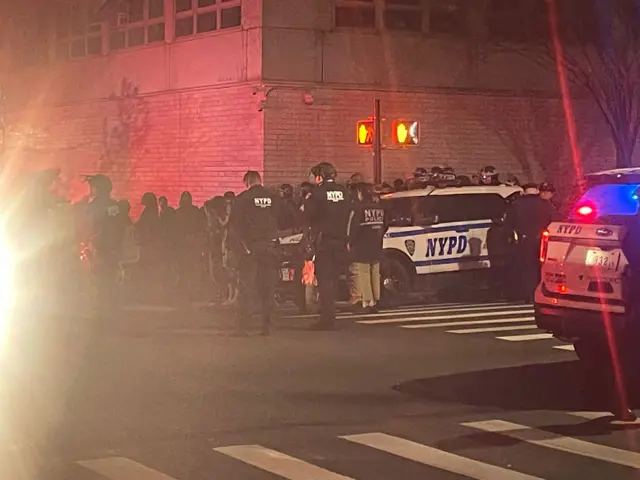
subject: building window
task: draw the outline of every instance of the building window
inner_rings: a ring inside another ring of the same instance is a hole
[[[376,24],[376,13],[374,0],[336,0],[335,13],[335,26],[340,27],[365,28],[375,28]]]
[[[385,0],[384,23],[385,28],[392,30],[398,30],[419,32],[422,31],[422,17],[423,15],[422,0]]]
[[[102,24],[96,21],[94,3],[81,1],[64,2],[57,6],[55,17],[56,57],[60,60],[66,60],[72,58],[80,58],[102,54]]]
[[[24,66],[37,66],[49,64],[50,58],[51,40],[50,35],[51,19],[45,14],[41,13],[30,18],[16,23],[16,31],[21,32],[21,35],[15,39],[21,43],[15,45],[11,50],[16,56],[15,60],[16,64]]]
[[[433,33],[444,34],[463,35],[467,33],[469,19],[467,15],[468,11],[465,7],[464,3],[469,0],[433,0],[430,6],[429,19],[429,31]]]
[[[180,38],[190,36],[196,34],[205,33],[228,28],[237,27],[241,25],[241,0],[175,0],[175,11],[176,15],[175,24],[175,37]]]
[[[110,50],[117,50],[165,41],[165,27],[164,16],[165,0],[121,0],[118,5],[111,20],[109,40]]]
[[[545,2],[540,2],[536,0],[491,0],[488,5],[487,16],[487,27],[490,40],[499,42],[520,43],[539,43],[546,42],[549,37],[549,22]]]

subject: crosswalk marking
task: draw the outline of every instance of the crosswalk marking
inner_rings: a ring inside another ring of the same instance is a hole
[[[346,440],[372,448],[456,474],[479,480],[541,480],[539,478],[463,457],[431,447],[382,433],[368,433],[358,435],[342,436]]]
[[[520,318],[497,319],[485,320],[438,323],[433,323],[414,325],[404,325],[400,328],[413,329],[421,329],[428,328],[447,327],[473,325],[502,324],[503,323],[522,323],[534,321],[535,317],[518,317]]]
[[[537,325],[525,325],[521,326],[509,326],[495,327],[477,328],[471,329],[449,330],[447,331],[448,333],[461,334],[489,333],[492,332],[513,331],[518,330],[528,330],[537,329]]]
[[[549,339],[553,338],[553,334],[542,333],[537,334],[523,335],[508,336],[497,337],[498,339],[513,342],[518,342],[540,340]]]
[[[110,480],[176,480],[176,479],[131,460],[123,457],[108,458],[76,462],[77,464],[102,476]]]
[[[388,324],[419,321],[432,320],[444,320],[458,318],[462,319],[465,318],[473,318],[490,317],[529,314],[534,311],[528,307],[527,309],[511,310],[507,312],[490,312],[470,313],[434,316],[424,317],[426,316],[417,317],[370,320],[358,321],[357,323],[370,325],[381,324]]]
[[[599,411],[601,412],[593,411],[581,411],[575,412],[567,412],[569,415],[589,420],[594,420],[607,417],[611,417],[613,415],[611,412],[607,412]]]
[[[358,317],[386,317],[395,316],[400,314],[404,315],[421,313],[424,314],[434,314],[469,311],[486,311],[491,310],[496,311],[496,314],[500,314],[501,311],[506,310],[506,311],[514,309],[528,308],[528,311],[533,312],[533,308],[529,308],[522,305],[505,305],[499,304],[483,305],[477,304],[475,305],[457,305],[459,306],[436,309],[425,307],[402,310],[397,309],[392,312],[382,312],[358,315]],[[351,314],[341,315],[338,317],[347,317]]]
[[[567,351],[575,351],[575,349],[574,345],[570,345],[564,345],[554,346],[553,348],[555,349]]]
[[[464,318],[463,315],[468,314],[471,316],[507,316],[515,314],[529,314],[533,313],[533,309],[520,309],[514,310],[512,306],[507,309],[502,309],[496,310],[495,308],[487,309],[474,308],[468,309],[460,309],[460,308],[444,310],[419,310],[407,312],[389,312],[374,314],[352,315],[345,318],[356,318],[365,320],[357,320],[357,323],[367,324],[371,325],[399,323],[405,321],[415,321],[429,319]],[[432,316],[435,314],[444,314],[446,315]],[[379,318],[381,317],[394,317],[392,318]],[[470,314],[474,312],[478,312],[478,314]]]
[[[244,462],[260,469],[290,480],[354,480],[349,477],[337,474],[285,454],[257,445],[242,445],[236,446],[215,448],[214,450],[218,452]]]
[[[556,450],[583,456],[636,469],[640,468],[640,454],[629,451],[592,443],[569,437],[559,436],[533,428],[509,422],[498,420],[491,420],[478,422],[465,423],[461,425],[487,432],[496,433],[528,443]],[[532,439],[530,434],[542,434],[552,438]]]
[[[340,318],[350,318],[355,317],[360,318],[381,317],[392,316],[400,314],[421,313],[444,313],[452,311],[469,310],[482,310],[520,308],[526,305],[504,302],[487,304],[483,303],[478,304],[456,303],[449,303],[425,305],[410,305],[393,308],[393,311],[384,311],[376,313],[364,313],[356,315],[352,313],[340,313],[335,317]],[[295,319],[298,318],[311,318],[317,316],[313,314],[299,314],[295,315],[288,315],[287,318]]]

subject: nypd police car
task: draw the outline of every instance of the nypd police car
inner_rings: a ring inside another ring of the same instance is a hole
[[[383,272],[384,291],[402,294],[415,290],[444,287],[451,284],[460,286],[461,275],[474,273],[490,266],[487,244],[487,233],[494,220],[502,218],[506,210],[508,199],[521,194],[521,187],[499,185],[495,186],[471,186],[438,188],[434,186],[389,194],[382,197],[382,202],[390,218],[390,225],[383,242],[384,253]]]
[[[540,250],[541,280],[535,295],[535,313],[537,325],[560,339],[574,344],[576,352],[582,360],[608,354],[606,347],[611,332],[623,332],[626,323],[623,295],[624,277],[628,263],[621,249],[621,242],[625,234],[625,226],[638,211],[638,191],[640,187],[640,168],[603,171],[587,176],[587,189],[572,209],[566,221],[551,224],[543,236]]]
[[[520,195],[522,191],[520,187],[503,185],[491,186],[453,186],[441,188],[434,185],[419,189],[397,192],[381,196],[381,201],[389,218],[389,228],[383,240],[384,257],[381,266],[383,286],[382,294],[387,303],[395,303],[408,294],[415,291],[436,290],[453,284],[459,292],[461,276],[472,275],[490,266],[487,244],[487,234],[493,220],[502,218],[506,210],[508,199]],[[300,243],[302,234],[281,239],[281,244],[285,249]],[[293,270],[285,276],[294,280]]]

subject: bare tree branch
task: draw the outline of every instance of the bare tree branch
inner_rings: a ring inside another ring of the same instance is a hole
[[[552,38],[540,45],[530,45],[501,42],[494,46],[494,52],[516,54],[525,58],[533,64],[549,71],[561,70],[576,92],[584,93],[593,100],[609,129],[616,148],[616,161],[619,166],[629,166],[640,135],[640,6],[636,5],[634,0],[607,0],[596,13],[595,2],[562,0],[547,0],[551,34],[561,38]]]

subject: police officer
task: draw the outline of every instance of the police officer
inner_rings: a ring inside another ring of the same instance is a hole
[[[383,237],[387,228],[387,223],[384,208],[375,198],[373,185],[362,183],[356,186],[358,197],[351,210],[348,225],[349,250],[351,263],[350,272],[354,275],[357,288],[361,295],[359,308],[369,311],[373,313],[377,311],[381,292],[380,264],[383,248]]]
[[[278,218],[279,221],[278,228],[282,236],[292,235],[296,229],[301,227],[299,218],[300,214],[298,207],[294,199],[294,190],[292,185],[288,184],[282,184],[278,190],[280,201],[279,207],[280,207]]]
[[[550,203],[540,198],[537,184],[526,184],[524,188],[524,195],[516,199],[508,208],[505,220],[505,224],[514,235],[514,246],[509,267],[512,279],[511,284],[515,290],[516,299],[532,303],[535,289],[539,281],[540,272],[538,255],[540,242],[543,231],[554,219],[554,212]]]
[[[262,316],[261,335],[268,335],[270,331],[277,271],[277,248],[279,199],[263,186],[260,174],[255,171],[248,171],[242,179],[247,189],[236,197],[231,213],[230,222],[234,237],[238,244],[240,289],[239,305],[237,322],[238,334],[245,335],[247,322],[259,308]]]
[[[335,322],[335,304],[339,279],[347,264],[347,225],[350,212],[349,192],[345,186],[336,183],[337,171],[331,163],[323,162],[312,168],[311,173],[317,185],[307,200],[305,207],[315,241],[315,269],[320,298],[320,320],[313,325],[314,329],[332,329]]]
[[[117,307],[116,291],[120,256],[126,227],[126,218],[121,214],[119,203],[111,197],[112,189],[112,183],[108,176],[100,174],[86,178],[91,190],[91,200],[87,208],[87,212],[95,258],[94,272],[97,284],[97,297],[99,315],[105,315],[109,309]]]

